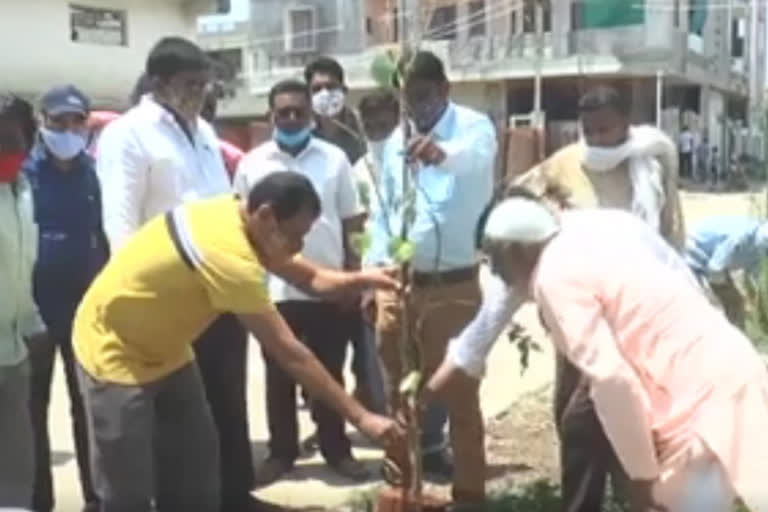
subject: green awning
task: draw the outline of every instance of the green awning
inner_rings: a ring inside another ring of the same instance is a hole
[[[704,26],[706,22],[708,14],[708,0],[690,0],[689,25],[689,32],[700,35],[704,34],[703,33]]]
[[[580,6],[580,28],[588,29],[597,28],[606,28],[631,25],[643,24],[645,20],[645,0],[583,0]]]

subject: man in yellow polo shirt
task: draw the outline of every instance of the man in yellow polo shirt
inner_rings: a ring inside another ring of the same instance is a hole
[[[266,284],[268,272],[277,275],[312,294],[335,296],[358,293],[369,287],[392,289],[398,284],[381,270],[347,273],[320,269],[294,256],[301,250],[303,237],[320,212],[320,201],[309,180],[294,172],[273,172],[253,187],[245,203],[228,196],[185,205],[147,223],[110,261],[86,294],[78,310],[74,328],[74,343],[90,431],[94,481],[104,512],[149,512],[153,501],[159,511],[218,512],[220,499],[218,439],[190,345],[223,312],[235,313],[276,361],[310,392],[333,407],[362,432],[385,446],[402,441],[403,433],[392,420],[368,412],[344,392],[305,346],[298,342],[270,301]]]

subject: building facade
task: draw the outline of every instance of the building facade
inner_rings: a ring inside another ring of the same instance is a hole
[[[410,3],[420,6],[419,20],[421,47],[433,50],[446,62],[455,98],[485,111],[501,125],[530,114],[534,107],[534,76],[540,73],[542,106],[548,124],[575,121],[577,98],[592,81],[611,82],[625,90],[632,101],[635,122],[659,122],[674,135],[685,122],[715,141],[725,140],[728,131],[743,132],[749,125],[750,113],[760,110],[765,76],[766,4],[759,0],[552,0],[544,5],[542,22],[537,23],[534,2],[522,0],[434,0]],[[217,53],[234,52],[239,63],[239,87],[222,112],[228,116],[252,116],[266,112],[266,92],[279,79],[300,76],[303,65],[318,55],[333,55],[344,65],[353,94],[373,87],[369,71],[374,56],[397,43],[403,20],[396,0],[338,0],[314,1],[244,0],[251,10],[249,22],[207,28],[198,35],[203,46]]]
[[[194,38],[197,15],[213,12],[219,5],[213,0],[39,0],[3,1],[0,10],[0,46],[4,49],[0,64],[3,89],[15,92],[34,101],[51,86],[64,83],[74,83],[90,96],[96,108],[122,109],[128,106],[130,92],[143,69],[149,49],[163,36],[178,35]]]

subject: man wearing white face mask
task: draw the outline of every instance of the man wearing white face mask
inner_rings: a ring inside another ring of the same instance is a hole
[[[240,162],[234,181],[234,187],[239,196],[246,197],[251,189],[271,172],[289,169],[310,179],[320,198],[321,214],[305,238],[301,254],[306,259],[327,268],[342,269],[350,259],[349,236],[361,223],[362,215],[349,162],[339,147],[312,136],[312,111],[309,91],[305,83],[289,80],[277,83],[270,91],[269,102],[274,129],[273,140],[263,143],[246,154]],[[343,370],[349,332],[344,306],[351,302],[345,298],[332,300],[310,296],[276,276],[270,276],[270,293],[279,311],[295,334],[311,349],[333,377],[343,386]],[[266,403],[270,436],[268,457],[257,472],[255,482],[260,486],[271,484],[293,468],[299,454],[299,435],[296,406],[295,380],[279,367],[276,360],[265,353],[266,379]],[[369,474],[364,465],[353,458],[350,441],[345,432],[343,418],[321,403],[312,401],[312,414],[317,423],[319,448],[326,461],[340,475],[357,480],[365,480]]]
[[[48,331],[48,336],[28,345],[31,369],[30,410],[35,438],[35,478],[33,508],[39,512],[50,512],[54,507],[48,417],[52,376],[57,351],[61,353],[71,405],[72,424],[82,492],[87,512],[98,510],[98,500],[92,486],[87,441],[86,418],[77,382],[76,369],[72,347],[72,324],[76,308],[93,279],[108,258],[108,247],[102,226],[101,195],[93,159],[86,153],[89,100],[81,91],[70,85],[53,88],[43,96],[41,104],[42,122],[38,139],[22,169],[33,192],[35,221],[39,228],[38,257],[34,270],[34,296]]]
[[[357,119],[354,114],[346,105],[346,98],[347,88],[344,82],[344,71],[340,64],[333,59],[326,57],[321,57],[312,62],[305,68],[304,77],[312,95],[312,105],[317,125],[313,135],[342,148],[352,166],[366,151],[365,141]]]

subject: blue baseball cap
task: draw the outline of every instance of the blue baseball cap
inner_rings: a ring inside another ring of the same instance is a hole
[[[41,104],[41,108],[44,114],[53,116],[68,113],[80,114],[87,117],[90,107],[90,101],[80,90],[71,85],[53,87],[42,97]]]

